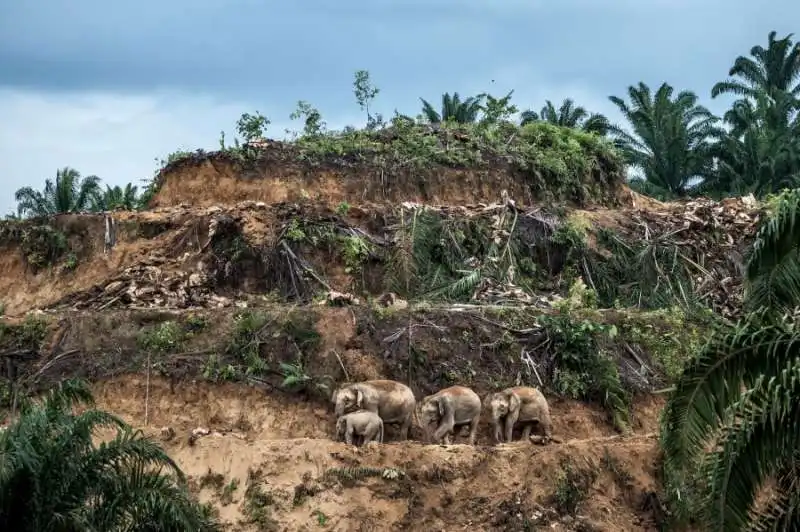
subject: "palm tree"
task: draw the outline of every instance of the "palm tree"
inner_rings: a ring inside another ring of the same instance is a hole
[[[601,135],[605,135],[608,131],[609,125],[607,118],[601,114],[594,113],[590,114],[586,109],[580,106],[575,106],[572,99],[566,98],[557,110],[550,100],[546,100],[546,104],[538,114],[531,110],[524,111],[521,115],[521,125],[525,125],[532,122],[543,121],[564,127],[574,128]]]
[[[632,134],[615,125],[608,128],[628,164],[641,172],[652,188],[662,190],[666,196],[683,196],[687,194],[692,180],[710,175],[712,167],[710,153],[711,139],[722,135],[722,130],[717,127],[718,118],[714,117],[706,108],[698,104],[698,98],[693,92],[683,91],[672,97],[674,88],[664,82],[653,95],[646,84],[640,82],[638,87],[630,86],[628,90],[630,105],[615,95],[609,99],[618,107],[632,128]]]
[[[92,200],[92,210],[97,211],[108,211],[116,209],[131,210],[135,210],[139,204],[139,199],[137,195],[138,187],[128,182],[124,189],[117,185],[112,188],[106,184],[106,190],[102,192],[98,192]]]
[[[745,296],[747,308],[755,310],[731,331],[715,335],[683,372],[664,411],[662,441],[665,475],[670,495],[687,503],[683,517],[693,514],[701,521],[702,529],[711,531],[768,530],[797,530],[800,521],[800,336],[793,319],[785,319],[787,313],[794,314],[800,303],[800,258],[797,243],[800,238],[800,189],[792,189],[777,196],[760,227],[748,259]],[[756,498],[770,481],[775,482],[763,507],[756,509]]]
[[[800,43],[792,44],[791,35],[776,41],[774,31],[768,35],[768,47],[754,46],[751,50],[752,59],[741,56],[736,59],[728,74],[734,78],[716,84],[712,90],[712,98],[727,92],[741,97],[723,117],[730,127],[730,133],[714,148],[717,170],[705,189],[715,194],[751,192],[757,195],[773,192],[787,186],[797,186],[800,170],[800,153],[798,136],[800,129]]]
[[[0,434],[0,529],[28,532],[103,530],[171,531],[194,530],[210,531],[217,529],[216,521],[189,495],[182,472],[158,445],[135,432],[121,420],[108,413],[92,409],[77,415],[70,413],[73,406],[94,404],[87,385],[80,381],[66,381],[52,388],[40,404],[25,400],[18,419]],[[93,433],[100,427],[115,427],[118,435],[109,442],[95,445],[92,440]]]
[[[750,52],[753,59],[742,56],[737,57],[729,72],[731,79],[715,84],[711,91],[712,97],[727,93],[754,99],[763,93],[772,98],[779,93],[784,92],[800,98],[800,43],[792,43],[792,33],[779,40],[775,40],[776,32],[772,31],[768,36],[768,45],[766,49],[759,45],[753,47]]]
[[[476,123],[479,114],[483,108],[482,106],[484,95],[469,97],[462,102],[459,95],[456,91],[451,97],[449,93],[444,93],[442,97],[441,112],[437,112],[435,108],[425,99],[420,98],[423,104],[422,112],[429,122],[435,124],[450,121],[458,123]]]
[[[100,178],[93,175],[82,178],[77,170],[67,167],[57,171],[55,183],[47,178],[43,193],[30,187],[24,187],[17,190],[15,196],[20,213],[27,214],[38,217],[87,210],[99,188]]]
[[[713,175],[701,187],[703,193],[719,196],[753,194],[758,198],[782,189],[800,186],[800,120],[786,121],[785,117],[796,109],[796,100],[785,93],[767,103],[767,96],[763,93],[756,98],[755,103],[748,100],[738,100],[723,118],[731,130],[711,149],[717,163]]]

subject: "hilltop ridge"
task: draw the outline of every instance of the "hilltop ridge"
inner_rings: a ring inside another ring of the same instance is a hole
[[[608,141],[586,133],[541,123],[518,126],[508,123],[487,131],[472,125],[425,126],[398,120],[394,126],[377,131],[357,131],[302,137],[293,142],[260,139],[238,148],[186,154],[166,165],[155,178],[153,195],[148,207],[175,206],[184,202],[197,207],[251,200],[269,203],[308,199],[333,207],[343,201],[351,203],[374,203],[411,201],[452,205],[495,201],[503,188],[522,206],[544,201],[567,202],[579,205],[597,204],[614,205],[619,204],[624,180],[624,167]]]

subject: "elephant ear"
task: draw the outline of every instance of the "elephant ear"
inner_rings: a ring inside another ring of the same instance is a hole
[[[508,395],[509,411],[515,411],[519,410],[521,403],[520,399],[514,392],[509,392]]]
[[[443,418],[447,417],[449,413],[451,413],[453,409],[452,404],[452,400],[447,396],[443,396],[438,401],[438,409],[440,417]]]

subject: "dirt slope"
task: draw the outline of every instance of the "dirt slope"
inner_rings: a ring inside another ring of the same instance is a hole
[[[1,374],[40,391],[58,379],[79,375],[93,380],[99,404],[163,441],[204,500],[213,503],[232,530],[533,530],[656,530],[659,522],[656,428],[661,402],[647,394],[665,384],[665,360],[680,358],[701,333],[691,325],[662,314],[614,309],[574,315],[579,327],[596,327],[602,343],[589,343],[580,354],[603,352],[614,361],[621,382],[632,391],[631,434],[621,437],[598,404],[562,399],[552,392],[559,345],[537,320],[538,314],[557,314],[549,296],[560,291],[569,247],[552,236],[575,221],[588,241],[573,245],[600,266],[580,272],[591,284],[604,269],[622,268],[599,242],[604,231],[628,245],[677,248],[696,264],[697,287],[717,310],[737,307],[739,250],[752,234],[758,210],[745,200],[660,204],[615,187],[605,199],[628,202],[619,210],[586,206],[554,214],[534,205],[530,187],[500,160],[481,170],[437,166],[421,177],[401,167],[388,179],[379,166],[340,160],[329,166],[299,162],[298,153],[271,150],[247,170],[237,160],[201,155],[166,168],[152,206],[164,206],[147,212],[60,216],[50,222],[0,223],[0,356],[6,360]],[[545,447],[527,441],[495,446],[484,424],[476,446],[421,445],[416,428],[408,442],[394,442],[390,426],[387,443],[357,450],[331,440],[334,418],[321,387],[287,392],[283,365],[295,363],[313,385],[387,377],[409,383],[418,398],[454,383],[467,384],[481,394],[524,382],[546,388],[558,442]],[[384,303],[408,221],[423,211],[412,205],[386,205],[389,200],[445,204],[425,211],[463,237],[459,267],[503,235],[516,230],[536,288],[525,293],[512,283],[488,282],[475,289],[468,305],[414,304],[414,281],[396,305]],[[251,318],[255,324],[240,341],[239,323]],[[497,199],[502,188],[526,210]],[[630,279],[617,285],[637,284],[642,276],[638,269]]]
[[[318,204],[333,207],[342,202],[352,203],[418,201],[436,204],[462,204],[493,200],[503,188],[520,204],[530,205],[535,201],[565,201],[579,205],[616,205],[620,203],[625,173],[619,157],[605,143],[577,132],[540,124],[509,134],[507,141],[499,142],[497,136],[455,127],[430,128],[423,126],[369,133],[310,138],[293,143],[265,139],[249,147],[185,154],[162,169],[156,179],[156,193],[149,204],[150,208],[188,204],[198,207],[230,204],[246,200],[262,201],[268,203],[309,199]]]
[[[183,383],[171,391],[169,383],[157,378],[151,379],[147,398],[147,380],[140,375],[113,378],[94,385],[100,406],[118,413],[134,425],[144,426],[146,404],[148,419],[145,431],[157,438],[168,438],[163,444],[191,478],[202,499],[216,505],[232,530],[316,530],[322,525],[327,530],[529,530],[534,524],[556,530],[655,530],[654,514],[649,509],[655,494],[656,443],[653,431],[659,403],[647,400],[635,408],[636,434],[626,437],[618,436],[607,424],[603,413],[573,401],[552,401],[554,432],[564,443],[542,446],[524,442],[494,446],[489,441],[489,426],[482,425],[479,444],[472,448],[461,441],[449,446],[394,442],[391,430],[385,444],[354,448],[330,440],[334,419],[328,407],[268,396],[249,388],[233,385],[217,386]],[[575,514],[559,515],[553,508],[559,500],[566,505],[573,498],[581,501]],[[247,495],[248,482],[261,486],[263,508],[247,510],[256,498],[253,490]],[[189,443],[192,429],[205,428],[211,433]],[[400,478],[383,478],[392,474],[367,468],[390,468],[402,471]],[[577,473],[567,481],[561,479],[568,462]],[[255,515],[262,524],[246,524]]]
[[[115,212],[108,215],[60,215],[47,224],[0,222],[0,301],[7,316],[18,316],[35,308],[219,308],[233,305],[234,300],[257,294],[284,301],[310,302],[322,289],[349,292],[361,297],[379,297],[391,288],[403,242],[419,208],[413,205],[395,207],[365,203],[337,210],[307,202],[267,204],[250,201],[224,207],[174,207],[139,213]],[[752,236],[759,210],[742,199],[682,204],[660,204],[631,193],[632,207],[618,210],[573,208],[560,217],[537,207],[511,216],[504,203],[425,208],[454,231],[439,238],[461,235],[460,248],[481,250],[483,241],[510,229],[533,263],[533,273],[517,272],[534,278],[541,269],[549,278],[530,279],[547,292],[555,291],[573,243],[574,231],[584,231],[593,252],[592,262],[606,262],[617,271],[622,267],[611,260],[617,248],[597,245],[604,232],[641,255],[670,255],[678,248],[693,270],[688,273],[697,279],[698,291],[714,309],[727,314],[737,309],[741,291],[741,250]],[[625,285],[641,283],[643,266],[615,274],[631,277]],[[608,269],[603,265],[581,273],[590,281]],[[110,243],[106,244],[106,222],[112,227]],[[494,287],[502,299],[509,299],[503,287]],[[503,215],[507,227],[494,227]],[[559,243],[552,237],[562,231]],[[581,227],[571,229],[572,219]],[[667,263],[649,267],[665,268]]]

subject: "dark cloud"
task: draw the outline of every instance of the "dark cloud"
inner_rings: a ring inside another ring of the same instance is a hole
[[[234,97],[256,97],[295,100],[299,92],[308,92],[305,98],[337,104],[347,98],[353,70],[367,67],[388,91],[435,94],[481,78],[490,79],[492,72],[508,64],[529,64],[531,71],[556,83],[579,79],[605,93],[621,93],[627,85],[643,80],[655,85],[665,80],[703,92],[724,75],[733,58],[765,39],[769,29],[785,30],[783,21],[798,19],[800,4],[786,0],[773,0],[768,11],[744,0],[706,0],[702,2],[613,0],[606,2],[567,0],[545,6],[535,0],[496,2],[439,0],[404,2],[307,1],[283,2],[244,0],[224,2],[204,0],[140,0],[132,4],[95,1],[39,0],[35,2],[6,2],[0,9],[0,85],[55,90],[107,89],[140,92],[160,87],[218,93]]]

